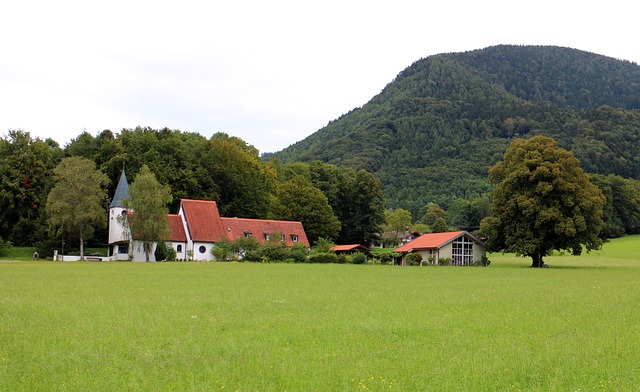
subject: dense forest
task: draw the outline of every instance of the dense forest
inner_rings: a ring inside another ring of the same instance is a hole
[[[604,176],[618,176],[624,179],[640,179],[640,67],[636,64],[569,48],[542,46],[508,46],[504,45],[469,52],[435,55],[417,61],[398,74],[396,78],[366,104],[347,113],[305,139],[273,155],[284,162],[319,160],[346,168],[363,168],[374,173],[382,182],[388,207],[408,209],[414,217],[424,216],[428,203],[435,203],[447,210],[453,206],[480,201],[489,196],[491,187],[487,180],[487,169],[501,159],[507,147],[515,138],[545,135],[555,138],[561,146],[573,152],[587,172]],[[478,222],[461,222],[461,227],[474,227]]]
[[[54,168],[67,157],[80,157],[89,159],[110,181],[103,204],[107,221],[106,210],[124,168],[132,182],[145,164],[154,173],[159,183],[170,186],[173,200],[168,211],[177,212],[181,198],[212,200],[217,202],[221,215],[231,217],[294,220],[302,222],[311,243],[323,238],[341,243],[369,243],[384,223],[384,198],[380,181],[367,171],[351,169],[343,170],[334,165],[318,162],[281,164],[276,160],[266,161],[261,159],[257,150],[242,140],[220,132],[208,139],[199,134],[167,129],[136,128],[121,130],[117,135],[107,129],[94,137],[85,131],[63,148],[51,139],[41,140],[22,130],[13,130],[0,140],[0,241],[9,241],[16,246],[31,246],[36,244],[43,249],[48,249],[51,242],[58,244],[60,240],[49,229],[45,208],[50,191],[55,181]],[[104,227],[89,241],[98,247],[105,244],[107,235]]]

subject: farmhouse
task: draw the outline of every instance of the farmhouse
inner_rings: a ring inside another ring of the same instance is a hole
[[[452,265],[461,266],[471,265],[472,262],[481,260],[486,254],[482,241],[465,231],[424,234],[394,250],[394,252],[405,254],[416,253],[422,256],[423,260],[431,260],[433,264],[439,264],[440,259],[450,259]]]
[[[264,242],[270,240],[272,235],[277,235],[288,246],[298,243],[304,244],[307,248],[310,246],[301,222],[291,221],[267,220],[220,217],[216,201],[181,199],[178,213],[167,215],[171,235],[164,241],[175,250],[178,259],[187,259],[207,261],[215,259],[211,251],[217,242],[224,240],[233,241],[242,237],[253,237],[259,242]],[[141,261],[145,260],[141,242],[133,239],[118,217],[125,217],[132,212],[125,210],[124,199],[129,197],[128,184],[124,170],[109,208],[109,252],[111,260],[126,260]]]

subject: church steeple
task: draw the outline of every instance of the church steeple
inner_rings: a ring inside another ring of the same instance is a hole
[[[112,201],[109,208],[120,207],[124,208],[123,200],[130,198],[129,189],[129,185],[126,176],[124,167],[117,187]]]
[[[124,203],[124,199],[130,198],[129,187],[124,168],[123,168],[121,176],[112,201],[109,207],[109,236],[108,240],[109,246],[109,255],[115,260],[126,260],[129,256],[129,236],[127,235],[127,229],[123,223],[118,219],[126,214],[126,209]]]

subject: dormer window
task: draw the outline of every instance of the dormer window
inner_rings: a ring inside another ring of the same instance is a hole
[[[245,238],[252,237],[252,233],[250,232],[244,232],[244,236]]]
[[[264,233],[264,239],[267,241],[271,240],[270,239],[270,234],[266,233]]]
[[[298,235],[294,234],[291,234],[291,238],[293,243],[297,243],[298,241]]]

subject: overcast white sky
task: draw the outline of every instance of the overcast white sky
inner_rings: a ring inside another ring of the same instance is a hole
[[[153,1],[23,0],[1,2],[0,14],[0,136],[10,129],[22,129],[40,138],[52,137],[63,146],[85,130],[95,136],[107,128],[115,133],[137,125],[197,132],[208,137],[219,130],[241,138],[264,152],[278,151],[308,136],[342,114],[365,104],[400,72],[416,60],[438,53],[466,51],[499,44],[521,44],[566,46],[640,63],[636,12],[628,0],[598,2],[548,1],[526,2],[490,0],[482,1],[332,0],[316,1],[271,0]]]

